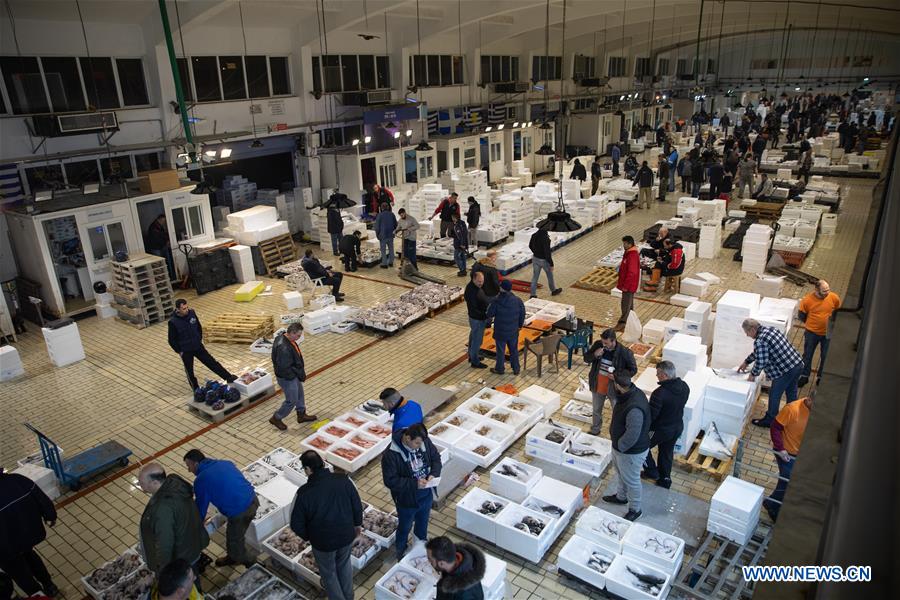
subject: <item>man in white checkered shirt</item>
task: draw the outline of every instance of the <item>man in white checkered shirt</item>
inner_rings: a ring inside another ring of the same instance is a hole
[[[771,380],[767,413],[761,418],[751,420],[754,425],[768,428],[778,413],[782,394],[786,394],[788,403],[798,400],[798,380],[803,370],[803,358],[794,348],[783,333],[774,327],[764,326],[754,319],[745,319],[742,324],[743,330],[747,336],[754,339],[754,350],[738,368],[738,372],[745,372],[752,363],[750,380],[754,380],[763,370]]]

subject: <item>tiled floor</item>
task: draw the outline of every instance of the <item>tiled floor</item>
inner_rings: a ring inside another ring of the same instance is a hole
[[[185,409],[189,394],[178,357],[167,346],[165,325],[139,330],[115,321],[91,318],[78,322],[88,359],[60,370],[51,366],[38,331],[33,325],[17,344],[27,371],[26,377],[4,385],[0,463],[7,466],[36,449],[36,441],[21,423],[28,420],[56,440],[70,455],[112,438],[133,449],[135,462],[157,459],[169,470],[188,477],[180,458],[194,446],[208,454],[246,464],[278,445],[297,450],[299,440],[311,431],[292,422],[289,432],[279,433],[266,421],[280,400],[276,396],[219,425],[210,425]],[[533,364],[518,378],[470,370],[463,357],[467,332],[465,306],[458,304],[390,338],[357,331],[346,334],[307,335],[303,348],[310,376],[305,388],[309,409],[323,418],[336,416],[385,388],[420,381],[463,388],[512,382],[521,388],[535,382],[560,392],[567,403],[586,369],[576,360],[572,370],[549,371],[538,381]],[[40,548],[66,598],[83,598],[79,577],[136,543],[137,526],[146,498],[136,487],[136,469],[113,477],[98,487],[60,498],[59,521]],[[618,316],[618,300],[606,294],[569,287],[628,234],[638,236],[646,227],[675,210],[671,201],[650,210],[634,210],[554,253],[556,282],[566,290],[559,300],[576,305],[579,316],[593,320],[599,327],[612,324]],[[873,180],[842,179],[844,198],[836,236],[820,237],[803,269],[829,279],[833,290],[842,293],[848,283],[870,203]],[[509,592],[516,598],[582,598],[588,590],[570,587],[556,573],[555,562],[558,551],[573,532],[570,526],[539,564],[531,564],[491,546],[485,549],[509,561]],[[345,277],[346,304],[365,306],[401,295],[409,286],[393,270],[373,269]],[[202,321],[224,311],[281,313],[283,281],[272,280],[272,295],[241,305],[230,300],[234,287],[199,297],[185,292]],[[686,272],[711,271],[723,279],[706,300],[717,297],[727,288],[750,290],[754,276],[741,273],[732,251],[723,251],[718,259],[691,261]],[[366,500],[382,508],[391,508],[377,461],[353,475]],[[269,362],[265,355],[251,354],[243,344],[209,344],[210,351],[231,370]],[[673,489],[708,501],[717,484],[706,477],[676,469]],[[635,308],[642,321],[675,316],[684,311],[661,298],[638,295]],[[447,531],[455,538],[468,537],[454,528],[456,502],[464,493],[458,489],[432,517],[431,534]],[[378,559],[355,578],[359,597],[373,598],[372,587],[385,568]],[[748,451],[747,462],[774,474],[774,465],[764,449]],[[422,271],[462,284],[452,267],[421,264]],[[236,571],[208,569],[205,589],[216,589]],[[766,447],[767,432],[751,427],[745,438]],[[750,472],[745,477],[771,489],[774,478]],[[224,540],[217,534],[207,552],[221,556]],[[808,290],[786,283],[785,296],[799,297]],[[520,439],[508,453],[521,458],[523,443]],[[521,280],[531,277],[529,266],[513,275]],[[312,597],[316,594],[309,585],[297,585]],[[800,329],[794,329],[793,342],[800,344]],[[468,396],[460,392],[454,406]],[[479,485],[486,486],[488,477],[483,474]],[[609,471],[599,486],[604,486],[611,476]],[[199,378],[207,373],[198,365]],[[760,403],[753,416],[764,410]]]

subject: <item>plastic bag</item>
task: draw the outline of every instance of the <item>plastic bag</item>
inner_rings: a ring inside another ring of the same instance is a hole
[[[583,378],[579,377],[579,385],[573,396],[575,399],[590,402],[592,401],[592,395],[589,389],[589,384],[587,380]]]
[[[622,337],[622,341],[626,343],[630,343],[638,341],[642,334],[642,325],[636,313],[632,310],[628,315],[624,331]]]

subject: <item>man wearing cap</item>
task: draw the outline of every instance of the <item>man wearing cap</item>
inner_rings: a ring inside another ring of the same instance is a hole
[[[379,397],[382,401],[384,408],[393,416],[392,433],[406,428],[414,424],[424,422],[423,412],[421,406],[414,401],[403,397],[395,388],[389,387],[383,390]]]
[[[490,370],[496,374],[504,374],[505,352],[507,348],[510,355],[510,364],[515,375],[519,375],[520,369],[518,350],[519,331],[524,324],[525,316],[525,309],[523,301],[512,293],[512,284],[510,280],[503,280],[500,284],[501,291],[497,298],[489,305],[486,315],[489,327],[493,322],[493,338],[495,342],[496,360],[495,367]]]

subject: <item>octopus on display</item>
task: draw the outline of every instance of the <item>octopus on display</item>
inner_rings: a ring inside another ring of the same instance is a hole
[[[298,560],[298,563],[314,573],[318,575],[319,571],[318,566],[312,553],[308,551],[301,554]]]
[[[483,445],[480,445],[473,449],[473,452],[481,456],[486,456],[492,451],[487,446]]]
[[[295,534],[289,527],[285,527],[270,543],[270,545],[289,558],[293,558],[309,546],[310,544]]]
[[[103,566],[94,570],[87,579],[87,583],[94,589],[100,591],[107,589],[132,573],[141,566],[142,562],[140,556],[133,552],[129,551]]]
[[[155,579],[155,574],[145,567],[141,567],[134,575],[120,581],[103,593],[102,600],[142,600],[150,589]]]
[[[376,544],[375,540],[365,535],[361,535],[356,537],[351,546],[351,553],[355,558],[360,558],[366,554]]]
[[[422,581],[411,574],[404,571],[398,571],[385,581],[383,585],[388,590],[403,599],[409,599],[413,597]]]
[[[383,538],[388,538],[396,531],[398,524],[398,518],[376,509],[366,512],[363,516],[363,528]]]

